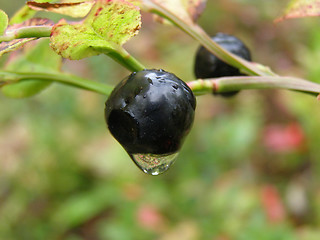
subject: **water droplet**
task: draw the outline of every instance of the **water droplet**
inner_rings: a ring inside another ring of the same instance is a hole
[[[178,155],[178,153],[175,153],[171,154],[162,154],[158,155],[154,154],[129,154],[132,159],[141,170],[146,173],[152,175],[158,175],[167,171],[172,164],[173,164],[176,159]]]

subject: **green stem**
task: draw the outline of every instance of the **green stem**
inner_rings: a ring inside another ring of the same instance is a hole
[[[0,71],[0,86],[18,82],[21,81],[35,80],[52,81],[71,86],[87,90],[108,96],[112,92],[113,87],[102,83],[97,82],[71,75],[65,74],[43,73],[18,72],[4,71]]]
[[[152,12],[168,20],[173,24],[188,34],[195,39],[200,42],[200,44],[206,48],[215,55],[222,60],[239,69],[244,73],[255,76],[277,76],[268,67],[258,64],[247,61],[225,50],[211,39],[202,28],[198,25],[194,23],[185,21],[177,16],[173,13],[161,5],[152,0],[144,0],[143,2],[145,7],[147,11]]]
[[[98,51],[107,55],[120,64],[126,68],[130,71],[140,71],[144,69],[146,69],[146,67],[140,63],[140,62],[127,52],[124,48],[120,47],[116,47],[116,51],[111,51],[108,49],[106,50],[102,48],[97,49]]]
[[[201,79],[187,83],[190,88],[191,88],[195,95],[202,95],[210,93],[221,93],[237,91],[247,89],[284,89],[293,90],[305,93],[310,93],[314,95],[319,95],[320,91],[320,84],[319,84],[302,79],[293,77],[274,77],[270,76],[256,77],[225,77],[213,79]]]
[[[0,37],[0,43],[2,42],[6,42],[11,41],[15,39],[28,38],[35,38],[46,37],[50,37],[52,27],[50,26],[31,26],[29,27],[25,27],[17,29],[16,29],[13,31],[8,31],[5,35],[1,36]]]

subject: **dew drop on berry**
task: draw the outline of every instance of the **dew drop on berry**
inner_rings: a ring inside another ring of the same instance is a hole
[[[141,170],[146,173],[152,175],[158,175],[167,171],[170,167],[175,161],[178,155],[178,153],[175,153],[171,154],[159,154],[161,155],[153,154],[129,154],[132,159]]]

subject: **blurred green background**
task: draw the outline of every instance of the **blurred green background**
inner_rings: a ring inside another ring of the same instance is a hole
[[[122,148],[108,133],[104,120],[104,97],[90,92],[55,84],[35,97],[24,99],[10,99],[0,95],[0,240],[62,239],[69,240],[124,240],[128,239],[187,240],[207,239],[228,240],[316,240],[320,239],[320,190],[319,185],[320,161],[320,117],[319,102],[313,97],[293,92],[273,90],[263,91],[243,91],[232,99],[210,96],[199,97],[194,126],[183,147],[176,163],[167,173],[154,177],[142,173],[131,161]],[[318,18],[291,20],[275,24],[273,22],[287,2],[275,0],[208,0],[207,8],[199,22],[210,35],[223,32],[235,35],[244,41],[252,51],[253,60],[269,66],[278,74],[302,77],[320,83],[320,35]],[[149,14],[144,14],[142,31],[124,47],[149,68],[161,68],[171,71],[186,81],[194,79],[192,66],[198,43],[173,26],[163,26],[153,21]],[[63,67],[64,71],[95,80],[115,84],[130,73],[104,56],[99,56],[79,61],[64,61]],[[0,7],[10,15],[25,3],[21,0],[10,1],[0,0]],[[39,16],[52,16],[42,12]]]

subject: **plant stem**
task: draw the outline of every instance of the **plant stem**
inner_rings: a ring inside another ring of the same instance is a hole
[[[4,71],[0,71],[0,86],[18,82],[21,81],[35,80],[52,81],[71,86],[87,90],[108,96],[112,92],[113,87],[102,83],[97,82],[71,75],[65,74],[43,73],[31,73]]]
[[[98,51],[107,55],[120,64],[126,68],[130,71],[140,71],[144,69],[146,69],[146,67],[140,63],[140,62],[127,52],[122,46],[116,48],[116,51],[111,51],[108,49],[106,50],[102,48],[97,49]]]
[[[320,84],[319,84],[302,79],[293,77],[274,77],[270,76],[256,77],[250,77],[243,76],[239,77],[225,77],[213,79],[201,79],[187,83],[196,96],[212,93],[220,93],[237,91],[247,89],[284,89],[293,90],[305,93],[310,93],[314,95],[319,95],[320,91]]]
[[[28,38],[35,38],[46,37],[50,37],[52,27],[50,26],[31,26],[29,27],[25,27],[17,29],[16,29],[13,31],[8,31],[5,35],[1,36],[0,37],[0,43],[2,42],[6,42],[11,41],[15,39]]]
[[[240,69],[244,73],[248,75],[259,76],[277,76],[269,68],[262,65],[250,62],[247,61],[225,50],[211,39],[202,28],[198,25],[194,23],[182,19],[161,5],[156,2],[152,0],[143,0],[144,6],[148,12],[152,12],[168,20],[173,24],[185,32],[198,41],[203,46],[219,58],[224,61],[235,67]]]

